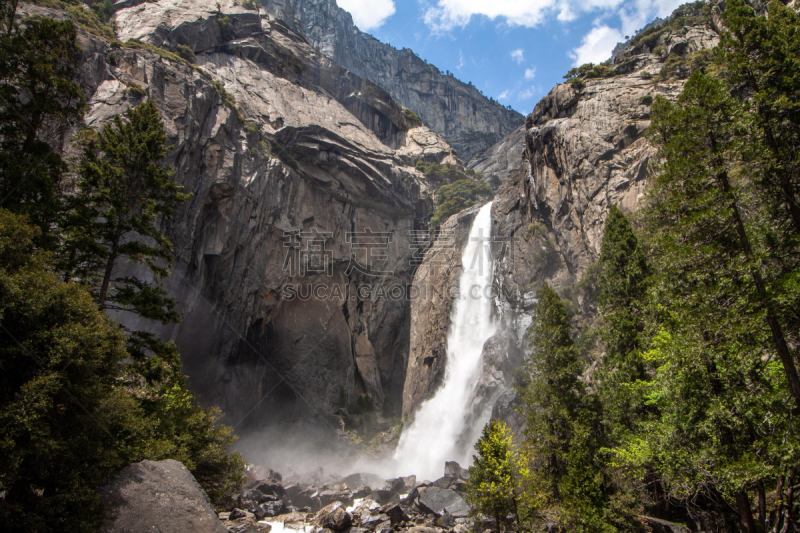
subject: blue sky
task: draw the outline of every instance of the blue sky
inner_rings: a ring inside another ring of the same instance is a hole
[[[587,62],[600,62],[608,58],[614,45],[656,17],[668,15],[685,0],[338,0],[338,5],[351,13],[357,26],[362,30],[398,48],[409,48],[444,72],[449,70],[459,79],[472,83],[486,94],[524,114],[530,113],[535,105],[563,76],[571,67]]]

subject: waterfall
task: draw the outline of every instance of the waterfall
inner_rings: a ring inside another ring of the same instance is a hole
[[[403,431],[394,456],[396,465],[404,474],[415,474],[421,479],[435,480],[444,475],[444,461],[454,460],[465,466],[471,462],[473,442],[464,442],[464,438],[474,434],[466,424],[474,388],[480,373],[482,346],[496,332],[491,317],[493,268],[491,250],[491,203],[483,206],[474,219],[462,257],[463,272],[460,279],[459,298],[454,302],[447,339],[447,357],[443,384],[432,398],[421,405],[412,424]]]

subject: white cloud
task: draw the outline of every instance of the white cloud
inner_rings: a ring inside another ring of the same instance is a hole
[[[511,52],[511,58],[518,64],[522,64],[524,61],[524,50],[522,49],[516,49]]]
[[[468,24],[473,16],[485,16],[492,20],[500,18],[509,25],[532,27],[541,23],[549,16],[554,15],[561,21],[570,21],[575,19],[579,13],[594,11],[600,9],[607,10],[615,8],[626,0],[460,0],[437,0],[426,10],[424,20],[435,33],[448,32],[456,27]],[[668,0],[628,0],[638,2],[662,2]]]
[[[498,96],[498,100],[506,100],[510,98],[512,90],[505,90]]]
[[[583,39],[580,46],[572,50],[569,55],[573,60],[573,65],[577,66],[587,63],[600,63],[610,58],[611,53],[618,42],[623,41],[623,34],[618,30],[605,25],[594,27]]]
[[[462,51],[459,51],[459,63],[457,67],[455,68],[460,71],[463,67],[465,64],[464,56]]]
[[[536,87],[531,87],[523,91],[518,94],[518,100],[526,100],[531,98],[537,94],[537,93],[542,91]]]
[[[347,11],[352,15],[355,24],[363,31],[377,28],[383,25],[385,21],[395,13],[395,5],[393,0],[336,0],[338,6]]]
[[[536,72],[536,68],[535,66],[533,67],[525,70],[524,78],[527,80],[532,80],[535,78]]]

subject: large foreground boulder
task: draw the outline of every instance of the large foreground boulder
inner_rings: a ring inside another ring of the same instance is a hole
[[[206,494],[185,466],[174,460],[146,461],[130,465],[104,486],[102,493],[103,500],[107,507],[107,513],[102,533],[171,533],[178,532],[209,533],[226,533],[226,529],[217,516]]]
[[[440,488],[433,486],[423,488],[419,491],[418,504],[421,510],[424,512],[438,516],[442,516],[448,514],[455,518],[465,517],[469,515],[469,506],[458,493],[452,490]]]

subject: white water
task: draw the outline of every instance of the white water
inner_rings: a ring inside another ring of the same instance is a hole
[[[462,258],[463,271],[460,281],[460,291],[452,312],[447,341],[447,356],[444,382],[434,397],[421,405],[412,424],[403,431],[394,456],[395,463],[402,475],[415,474],[420,479],[434,480],[444,475],[444,462],[454,460],[465,466],[471,463],[473,443],[460,442],[467,427],[467,416],[474,389],[479,376],[483,344],[495,333],[495,325],[491,319],[492,294],[491,289],[493,273],[491,250],[491,202],[481,208],[474,220]]]

